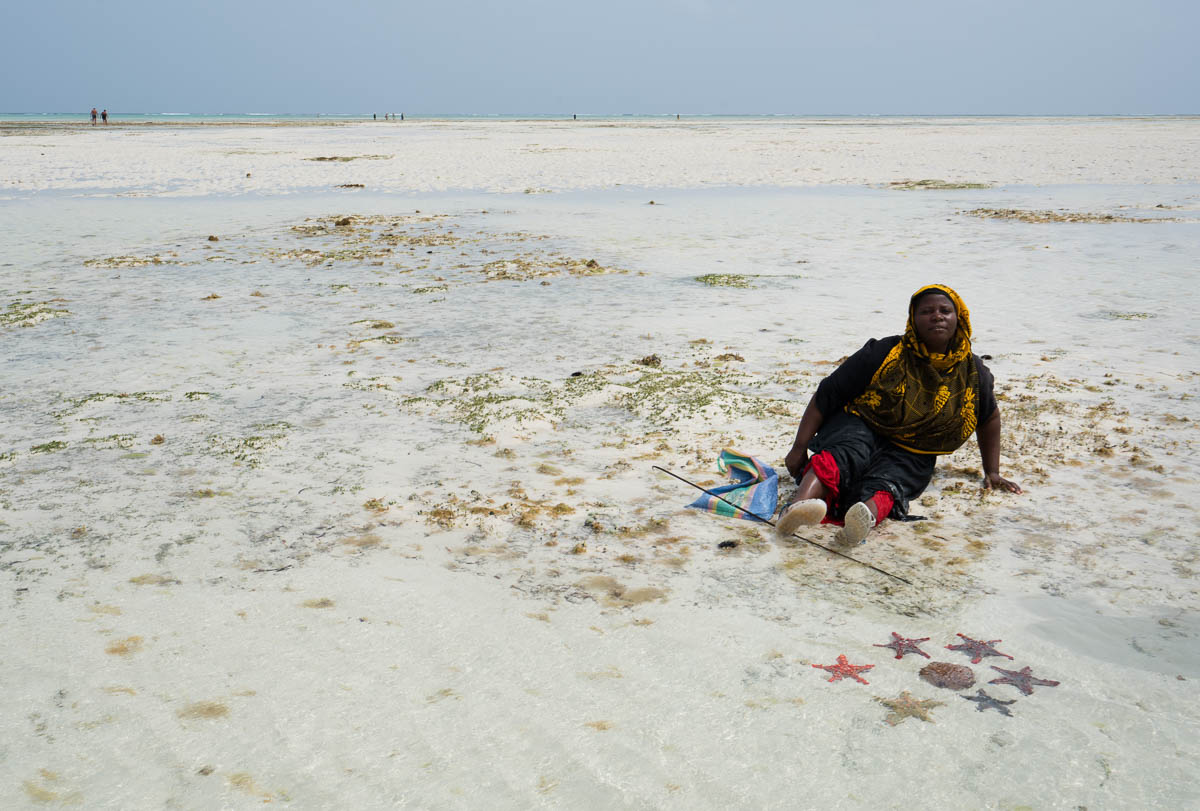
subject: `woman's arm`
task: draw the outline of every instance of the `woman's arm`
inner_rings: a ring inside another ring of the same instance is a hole
[[[976,433],[982,459],[984,474],[983,489],[999,488],[1018,494],[1023,491],[1018,484],[1004,478],[999,471],[1000,460],[1001,426],[1000,409],[997,407],[986,421],[978,427]]]
[[[808,445],[823,422],[824,417],[816,403],[816,395],[811,399],[802,417],[792,448],[785,457],[785,463],[789,472],[795,479],[799,480],[808,462]]]
[[[799,481],[808,460],[808,445],[824,421],[825,416],[841,412],[846,405],[865,390],[875,372],[893,347],[901,340],[900,336],[892,336],[881,340],[870,339],[856,352],[842,361],[838,367],[819,384],[802,417],[793,446],[785,458],[785,463],[789,472]]]

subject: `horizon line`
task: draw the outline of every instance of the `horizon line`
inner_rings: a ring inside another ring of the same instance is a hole
[[[691,117],[696,118],[729,117],[782,118],[884,118],[907,117],[927,118],[944,117],[1035,118],[1056,117],[1077,118],[1100,117],[1198,117],[1200,112],[1019,112],[933,112],[837,113],[802,113],[756,112],[723,113],[703,112],[584,112],[438,112],[394,113],[409,118],[516,118],[520,117],[561,118]],[[344,119],[371,118],[379,114],[370,112],[267,112],[245,111],[202,112],[188,111],[109,111],[109,115],[180,117],[190,116],[203,117],[239,116],[260,118],[281,117],[322,117]],[[77,116],[88,119],[89,111],[0,111],[0,116]],[[389,109],[384,115],[393,115]]]

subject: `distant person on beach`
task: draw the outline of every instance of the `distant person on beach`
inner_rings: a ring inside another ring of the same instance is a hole
[[[108,122],[108,114],[105,108],[101,113],[102,123],[107,124]]]
[[[91,110],[91,125],[95,126],[97,122],[98,113],[96,108],[94,106]]]
[[[946,285],[926,285],[910,298],[905,334],[870,340],[820,383],[801,420],[785,466],[800,485],[782,511],[776,528],[785,538],[801,526],[844,522],[838,541],[859,544],[884,518],[905,519],[910,501],[920,495],[931,480],[937,456],[952,453],[974,432],[978,441],[983,467],[983,488],[1022,493],[1020,486],[1000,475],[1001,420],[993,389],[993,376],[978,355],[972,354],[969,312],[960,297]]]

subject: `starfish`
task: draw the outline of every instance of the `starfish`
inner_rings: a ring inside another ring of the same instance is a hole
[[[915,653],[923,656],[926,658],[932,658],[918,647],[917,643],[930,640],[928,638],[910,639],[902,637],[894,631],[891,634],[894,641],[884,644],[878,644],[872,646],[891,648],[896,651],[895,659],[902,659],[906,653]]]
[[[932,723],[933,719],[929,717],[929,713],[935,706],[944,706],[944,702],[940,702],[932,700],[915,700],[908,691],[903,691],[896,699],[884,699],[876,697],[876,700],[892,710],[885,719],[888,724],[894,726],[911,717]]]
[[[988,695],[983,689],[979,689],[975,697],[965,696],[959,696],[965,700],[973,701],[977,703],[976,710],[982,712],[989,708],[994,709],[1007,716],[1013,715],[1006,706],[1015,703],[1015,700],[1004,701],[996,699]]]
[[[832,665],[812,665],[812,667],[825,670],[833,674],[827,681],[831,682],[838,681],[847,676],[863,684],[870,684],[864,679],[859,677],[858,673],[872,669],[875,665],[854,665],[849,663],[846,656],[843,654],[838,656],[836,664]]]
[[[970,655],[972,664],[979,664],[982,658],[986,656],[1001,656],[1011,660],[1013,657],[998,651],[993,646],[994,644],[1003,641],[999,639],[995,640],[983,641],[972,639],[961,634],[955,634],[965,641],[961,644],[945,646],[950,650],[961,650]]]
[[[1007,670],[991,666],[995,670],[1005,675],[1001,678],[991,680],[988,684],[1010,684],[1017,687],[1025,696],[1033,693],[1033,685],[1042,686],[1058,686],[1061,682],[1039,678],[1031,675],[1031,668],[1027,666],[1018,671]]]

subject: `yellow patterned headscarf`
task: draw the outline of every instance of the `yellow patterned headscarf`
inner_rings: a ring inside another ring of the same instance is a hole
[[[903,338],[889,353],[875,373],[865,391],[847,406],[847,411],[860,417],[872,429],[906,450],[927,454],[949,454],[961,446],[976,428],[979,375],[971,350],[971,330],[968,310],[958,294],[946,285],[927,285],[918,290],[910,300],[908,319]],[[914,325],[915,303],[927,290],[945,294],[956,307],[957,328],[944,354],[932,353],[917,336]]]

